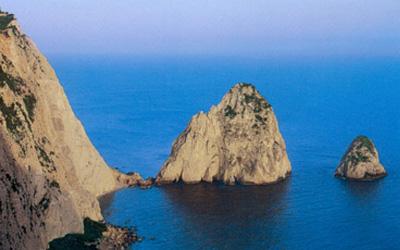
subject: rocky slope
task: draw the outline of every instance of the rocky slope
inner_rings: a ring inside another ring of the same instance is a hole
[[[0,249],[45,249],[50,240],[68,233],[83,231],[83,219],[87,217],[96,220],[102,219],[98,202],[96,197],[126,185],[133,183],[139,179],[139,175],[126,176],[108,167],[91,143],[82,126],[73,113],[62,88],[51,66],[27,36],[23,34],[13,15],[1,12],[0,17]]]
[[[274,113],[271,106],[251,84],[239,83],[234,86],[223,98],[220,104],[213,106],[208,113],[201,112],[194,116],[188,126],[174,143],[169,159],[164,164],[157,177],[156,182],[160,184],[181,181],[189,183],[221,181],[227,184],[265,184],[275,182],[286,177],[291,171],[291,166],[286,151],[285,143],[280,133]]]
[[[370,139],[364,136],[360,136],[355,138],[346,152],[341,161],[335,172],[335,176],[345,178],[359,180],[370,180],[380,178],[386,176],[386,172],[384,168],[381,164],[379,160],[379,156],[377,151],[374,145]]]

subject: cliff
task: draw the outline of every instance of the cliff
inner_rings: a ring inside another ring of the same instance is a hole
[[[54,71],[45,58],[38,50],[34,44],[21,30],[13,15],[1,11],[0,16],[0,218],[0,249],[45,249],[49,241],[71,232],[83,232],[83,220],[87,217],[97,221],[102,219],[97,197],[101,195],[139,180],[139,175],[126,176],[108,167],[88,138],[83,127],[74,114]]]
[[[201,112],[194,116],[187,127],[174,143],[169,157],[158,174],[156,181],[158,184],[182,181],[186,183],[196,183],[202,181],[208,182],[219,181],[229,184],[239,183],[244,184],[266,184],[278,181],[288,176],[291,171],[291,166],[286,151],[285,143],[279,130],[277,121],[271,106],[252,85],[243,83],[234,85],[217,106],[213,106],[208,113]]]
[[[358,180],[371,180],[383,177],[387,175],[386,171],[380,162],[378,152],[373,143],[368,137],[364,136],[359,136],[355,138],[342,158],[340,163],[335,172],[335,176],[343,178]]]

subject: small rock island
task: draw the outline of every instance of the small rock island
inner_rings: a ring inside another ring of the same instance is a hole
[[[386,171],[382,165],[379,160],[378,152],[375,147],[372,141],[368,137],[364,136],[359,136],[355,138],[346,152],[341,161],[335,172],[335,176],[338,177],[356,180],[372,180],[376,179],[381,178],[387,175]]]
[[[188,126],[177,139],[174,143],[170,156],[164,164],[157,177],[156,182],[160,184],[175,182],[194,183],[203,182],[212,182],[216,181],[231,185],[235,184],[256,185],[273,183],[285,178],[291,173],[291,165],[287,155],[285,142],[279,130],[277,121],[271,105],[263,98],[253,85],[245,83],[239,83],[230,89],[217,106],[213,106],[208,113],[201,112],[195,115]]]

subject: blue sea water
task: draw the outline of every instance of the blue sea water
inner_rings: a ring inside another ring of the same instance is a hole
[[[138,171],[144,176],[154,176],[168,155],[173,141],[186,126],[192,115],[201,110],[205,111],[218,102],[235,82],[252,82],[261,93],[272,104],[286,143],[293,170],[292,176],[288,180],[274,185],[255,187],[202,184],[194,185],[172,185],[142,190],[137,188],[121,190],[102,199],[103,212],[107,221],[123,226],[135,226],[144,240],[132,246],[137,249],[400,249],[400,80],[400,58],[317,58],[271,59],[208,57],[182,57],[70,56],[52,55],[49,60],[55,68],[76,113],[83,123],[92,141],[109,164],[123,171]],[[362,133],[372,138],[380,153],[381,160],[389,174],[385,179],[372,182],[347,182],[333,177],[334,171],[342,155],[354,137]]]

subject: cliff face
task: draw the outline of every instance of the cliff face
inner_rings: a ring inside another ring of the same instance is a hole
[[[44,57],[26,35],[24,35],[13,16],[6,13],[0,13],[0,249],[45,249],[48,241],[70,232],[83,232],[83,218],[88,217],[95,220],[103,219],[96,197],[121,187],[139,176],[127,177],[108,167],[88,138],[81,124],[74,115],[62,88],[53,70]]]
[[[371,180],[379,178],[386,176],[386,172],[379,160],[379,156],[375,146],[370,139],[364,136],[360,136],[355,138],[347,150],[335,172],[335,176],[345,178],[359,180]]]
[[[280,133],[276,119],[271,106],[252,85],[241,83],[234,86],[223,98],[220,104],[213,106],[208,113],[201,112],[194,116],[189,125],[174,143],[170,157],[163,166],[157,177],[156,182],[163,183],[182,181],[188,183],[220,181],[229,184],[241,183],[246,184],[265,184],[275,182],[286,177],[291,172],[291,166],[287,156],[285,143]]]

